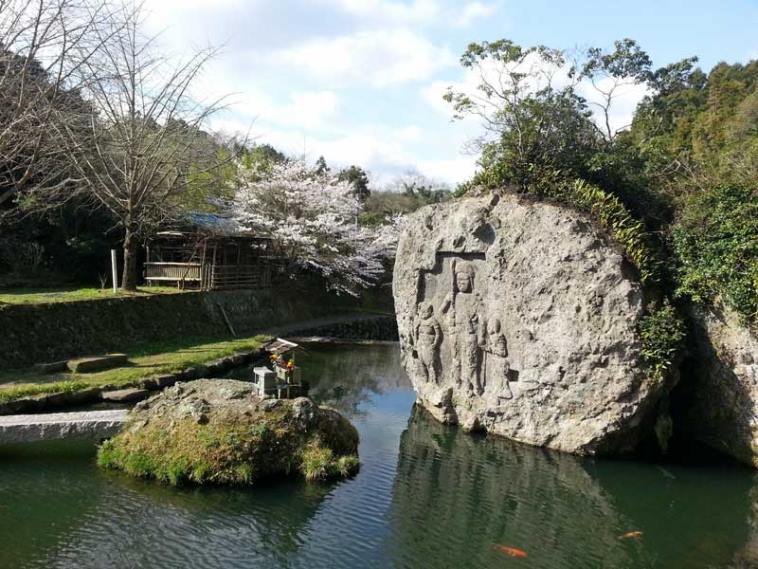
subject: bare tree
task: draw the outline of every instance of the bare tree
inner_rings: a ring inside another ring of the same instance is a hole
[[[85,75],[81,72],[109,36],[95,32],[110,17],[110,6],[102,1],[92,6],[88,0],[0,0],[0,204],[7,201],[24,188],[61,187],[71,182],[62,155],[62,146],[55,139],[56,130],[51,127],[51,121],[68,114],[79,116],[87,112],[86,105],[77,94]]]
[[[98,26],[97,34],[102,41],[97,55],[85,64],[89,80],[82,90],[95,111],[86,130],[65,121],[56,122],[66,140],[68,154],[82,182],[82,190],[108,209],[116,218],[123,233],[124,264],[122,286],[126,290],[135,290],[137,283],[136,253],[140,237],[146,234],[150,226],[173,215],[177,197],[187,186],[189,169],[215,168],[218,164],[198,166],[196,149],[206,135],[201,128],[210,115],[220,108],[220,101],[200,102],[191,96],[190,87],[215,51],[211,49],[198,50],[187,61],[171,67],[168,58],[157,53],[156,38],[145,38],[140,34],[141,8],[125,9],[108,26]],[[80,143],[84,137],[89,141],[85,144]]]
[[[568,74],[589,81],[591,88],[596,94],[595,100],[589,100],[588,104],[597,109],[600,115],[601,126],[594,123],[599,133],[608,143],[612,143],[618,133],[629,128],[632,124],[627,124],[613,127],[611,118],[615,103],[627,87],[648,83],[651,79],[651,61],[647,53],[642,50],[634,40],[627,38],[614,42],[614,51],[607,51],[594,47],[588,48],[583,56],[584,63],[575,62]]]

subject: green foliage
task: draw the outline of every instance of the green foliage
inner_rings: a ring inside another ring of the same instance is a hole
[[[415,175],[408,175],[397,180],[394,191],[372,191],[364,203],[363,211],[359,217],[361,225],[380,225],[386,222],[388,218],[396,214],[406,214],[411,213],[424,206],[449,200],[453,195],[446,186],[438,184],[421,176]]]
[[[369,187],[369,181],[367,173],[363,169],[358,166],[353,165],[348,168],[341,170],[337,177],[338,181],[347,181],[353,186],[355,195],[364,203],[371,193]]]
[[[647,53],[643,51],[635,41],[629,38],[625,38],[614,42],[614,51],[605,53],[601,48],[591,47],[587,50],[587,59],[581,69],[581,75],[590,78],[601,76],[613,77],[625,79],[632,79],[638,82],[646,80],[649,76],[651,65],[651,61]],[[572,73],[578,72],[575,68]]]
[[[641,355],[649,367],[654,378],[661,381],[674,365],[677,356],[680,352],[686,335],[684,322],[673,307],[669,303],[665,303],[660,307],[652,310],[642,318],[639,324],[639,331],[642,342]]]
[[[77,380],[65,380],[45,383],[34,385],[22,385],[5,387],[0,390],[0,403],[4,403],[25,397],[54,393],[72,393],[86,389],[92,386],[88,382]]]
[[[726,183],[749,183],[758,178],[758,60],[745,65],[720,63],[707,74],[694,67],[695,57],[663,68],[654,73],[651,82],[656,91],[641,103],[636,112],[631,133],[646,163],[645,170],[658,191],[678,195],[695,187],[711,186]]]
[[[689,295],[696,302],[710,302],[719,297],[740,314],[745,321],[754,322],[758,319],[758,189],[728,185],[715,187],[707,191],[694,193],[683,200],[681,216],[673,230],[673,242],[678,261],[679,295]]]
[[[590,47],[568,73],[571,80],[590,80],[595,87],[604,80],[610,85],[645,83],[650,93],[636,109],[631,129],[615,134],[608,120],[592,122],[586,100],[576,94],[575,85],[557,89],[544,81],[545,69],[563,63],[563,53],[541,46],[525,49],[508,40],[470,45],[460,61],[464,67],[481,71],[482,79],[477,97],[450,91],[444,96],[458,115],[473,114],[483,118],[490,138],[482,147],[479,171],[471,181],[459,186],[456,196],[472,190],[505,188],[537,197],[554,199],[588,213],[620,243],[646,284],[655,283],[699,302],[712,302],[719,296],[748,322],[755,322],[758,309],[756,254],[758,231],[755,181],[758,177],[758,60],[743,64],[718,64],[707,74],[697,68],[695,56],[653,70],[649,57],[631,38],[615,42],[611,51]],[[613,102],[612,90],[597,90],[599,115],[608,119]],[[487,80],[485,62],[498,70],[497,81]],[[540,60],[542,65],[523,65],[527,58]],[[658,241],[671,242],[671,250],[665,250]],[[668,282],[673,275],[679,282]]]

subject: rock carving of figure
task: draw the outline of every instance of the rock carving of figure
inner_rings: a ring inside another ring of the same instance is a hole
[[[438,350],[442,340],[442,332],[441,327],[434,314],[434,309],[432,303],[423,304],[419,312],[419,318],[414,332],[416,349],[419,357],[419,361],[422,371],[426,377],[427,381],[438,383],[439,354]]]
[[[501,321],[497,318],[491,318],[486,325],[486,336],[484,345],[485,357],[485,376],[491,374],[500,379],[500,383],[502,387],[502,393],[501,397],[509,399],[513,396],[509,383],[509,378],[510,364],[508,358],[508,353],[507,340],[502,331]]]
[[[457,384],[462,385],[464,381],[468,383],[470,389],[480,394],[484,391],[480,381],[481,375],[481,363],[479,310],[481,298],[475,289],[475,274],[473,264],[454,260],[452,265],[453,281],[453,292],[444,302],[442,312],[448,314],[448,325],[453,343],[452,352],[453,374]]]

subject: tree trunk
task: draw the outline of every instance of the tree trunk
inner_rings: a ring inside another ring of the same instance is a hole
[[[126,291],[135,291],[137,287],[137,240],[131,228],[128,225],[125,230],[123,249],[124,257],[124,261],[122,279],[122,289]]]

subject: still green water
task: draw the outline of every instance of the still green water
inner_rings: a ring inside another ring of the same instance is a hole
[[[0,568],[19,568],[385,568],[618,568],[635,567],[690,568],[758,567],[758,480],[750,470],[728,465],[662,465],[630,461],[586,460],[518,445],[499,439],[472,436],[438,424],[413,408],[414,395],[400,367],[397,346],[313,348],[298,358],[312,384],[311,397],[336,407],[349,416],[361,433],[361,471],[354,479],[326,486],[286,483],[250,489],[167,488],[96,469],[92,445],[62,444],[0,449]],[[529,556],[511,559],[493,547],[498,544],[520,548]],[[641,530],[641,538],[620,540],[620,534]]]

